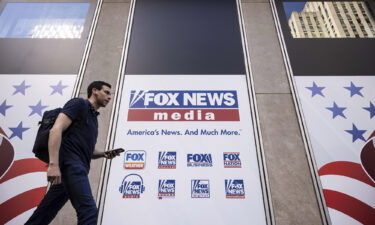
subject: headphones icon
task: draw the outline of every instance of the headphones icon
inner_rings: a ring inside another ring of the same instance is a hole
[[[120,193],[124,193],[125,189],[127,188],[130,183],[130,182],[139,181],[140,183],[140,193],[143,193],[145,191],[145,187],[144,184],[143,179],[140,175],[136,174],[130,174],[126,176],[125,177],[122,182],[121,186],[119,188]],[[127,179],[128,177],[128,180],[132,180],[131,181],[127,181]],[[134,179],[131,179],[132,178]]]

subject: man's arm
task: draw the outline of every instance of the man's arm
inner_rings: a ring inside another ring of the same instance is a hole
[[[59,152],[61,144],[63,132],[71,125],[72,121],[68,116],[63,113],[60,113],[57,118],[51,130],[50,129],[48,144],[49,158],[50,160],[47,172],[47,178],[49,182],[50,180],[52,184],[60,184],[61,182],[61,174],[59,164]]]

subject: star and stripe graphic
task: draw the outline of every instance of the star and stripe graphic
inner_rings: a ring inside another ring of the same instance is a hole
[[[41,200],[46,192],[47,186],[46,173],[47,165],[41,161],[35,158],[32,152],[32,148],[38,128],[38,123],[41,119],[44,111],[60,107],[71,98],[76,77],[76,75],[0,75],[0,82],[1,86],[0,93],[0,194],[0,224],[24,224]]]
[[[301,105],[318,171],[328,212],[333,225],[350,225],[359,224],[370,225],[375,224],[375,119],[375,77],[371,76],[294,76]]]

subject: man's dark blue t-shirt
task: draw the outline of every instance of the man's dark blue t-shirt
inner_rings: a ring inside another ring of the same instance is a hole
[[[68,101],[63,107],[62,112],[69,117],[72,121],[72,123],[69,127],[64,133],[61,145],[60,152],[60,164],[63,165],[70,162],[77,163],[81,163],[88,168],[90,168],[91,157],[95,148],[95,146],[98,134],[98,125],[97,116],[98,114],[88,100],[80,98],[75,98]]]

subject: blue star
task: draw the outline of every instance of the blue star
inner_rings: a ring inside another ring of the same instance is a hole
[[[31,128],[23,127],[22,123],[21,121],[17,127],[9,128],[12,132],[12,136],[11,134],[10,139],[16,136],[20,138],[22,141],[22,136],[23,132],[24,132],[29,129]]]
[[[352,81],[350,87],[343,87],[346,89],[350,91],[350,97],[352,97],[357,94],[363,97],[362,93],[359,91],[364,87],[358,87],[353,84],[353,83]]]
[[[28,115],[30,116],[36,113],[41,116],[42,116],[42,110],[48,107],[49,106],[44,106],[41,104],[41,100],[36,104],[38,105],[32,106],[33,105],[29,106],[32,110],[32,112]]]
[[[362,108],[370,112],[370,119],[375,116],[375,107],[371,101],[370,102],[370,106],[368,107],[364,107]]]
[[[0,106],[0,113],[4,116],[6,116],[6,110],[12,107],[12,105],[8,105],[6,104],[6,100],[4,100],[2,104]]]
[[[334,102],[332,107],[327,107],[325,108],[331,111],[332,111],[333,115],[332,115],[333,117],[331,118],[335,118],[337,116],[341,116],[346,119],[346,117],[343,113],[343,111],[347,108],[345,107],[338,107],[338,105]]]
[[[325,97],[323,93],[322,94],[322,90],[326,87],[318,87],[315,82],[313,82],[313,86],[311,87],[305,87],[308,89],[312,91],[312,96],[310,97],[313,97],[318,94],[318,95],[322,95],[320,96]]]
[[[50,85],[50,86],[53,90],[51,94],[49,95],[52,95],[56,93],[60,93],[58,94],[63,95],[63,89],[64,89],[69,86],[63,85],[62,86],[62,81],[58,81],[60,82],[56,85]]]
[[[353,123],[352,130],[344,130],[347,132],[353,135],[352,140],[352,142],[354,142],[358,139],[365,141],[366,141],[364,137],[363,138],[363,134],[368,130],[358,130],[356,126]]]
[[[25,90],[30,87],[32,86],[28,85],[25,85],[25,80],[19,85],[14,85],[12,86],[16,89],[13,94],[14,95],[18,93],[20,93],[24,95],[25,95]]]

